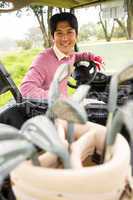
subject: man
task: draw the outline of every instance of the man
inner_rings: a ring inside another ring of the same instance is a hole
[[[102,61],[101,57],[93,55],[94,54],[88,53],[80,53],[74,52],[74,47],[76,43],[78,34],[78,23],[76,18],[73,14],[65,12],[64,13],[56,14],[51,17],[50,22],[50,28],[51,34],[53,41],[53,47],[50,48],[45,50],[41,53],[38,56],[32,64],[30,68],[30,69],[26,75],[20,88],[20,90],[23,96],[29,98],[47,99],[48,92],[50,84],[53,79],[55,72],[59,65],[63,63],[68,63],[72,65],[76,62],[81,60],[85,60],[89,61],[92,60],[97,63],[97,67],[99,68],[102,63]],[[65,97],[67,94],[67,80],[63,80],[60,87],[62,93]]]

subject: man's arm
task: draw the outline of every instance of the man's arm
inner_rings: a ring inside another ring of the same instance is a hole
[[[20,87],[20,91],[21,91],[23,97],[28,98],[43,99],[47,99],[48,95],[48,90],[43,89],[43,86],[42,88],[44,81],[45,83],[46,76],[46,72],[45,74],[44,70],[42,74],[38,67],[31,67],[31,68],[28,72],[24,78],[24,79]]]
[[[103,60],[103,58],[99,56],[97,56],[89,52],[76,52],[75,55],[75,60],[76,62],[81,61],[94,61],[96,64],[97,69],[100,70],[102,67],[104,63]]]

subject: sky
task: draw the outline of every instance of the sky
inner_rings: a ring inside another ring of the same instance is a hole
[[[8,37],[8,38],[15,39],[21,39],[25,38],[25,35],[31,27],[35,27],[39,25],[38,24],[34,16],[32,15],[27,15],[29,16],[23,15],[20,17],[16,17],[16,15],[13,11],[13,13],[9,13],[0,15],[0,39]],[[90,21],[92,22],[97,20],[98,17],[95,8],[89,8],[89,16],[87,19],[87,14],[85,13],[83,9],[77,11],[78,15],[77,16],[79,23],[80,26]],[[86,12],[88,12],[87,10]]]
[[[6,37],[14,39],[18,39],[23,38],[26,33],[28,30],[29,29],[34,26],[37,26],[37,23],[35,17],[32,15],[24,16],[20,17],[16,17],[15,13],[11,13],[9,14],[2,14],[0,17],[0,39],[4,37]]]

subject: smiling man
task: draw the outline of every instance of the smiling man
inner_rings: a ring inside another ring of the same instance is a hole
[[[102,66],[102,61],[101,57],[93,55],[92,53],[82,52],[84,53],[78,52],[74,52],[74,47],[76,43],[78,34],[78,25],[77,18],[72,14],[67,12],[63,12],[63,13],[56,14],[51,17],[50,22],[50,29],[53,42],[53,46],[50,48],[46,49],[41,53],[37,56],[37,57],[33,62],[21,85],[20,90],[23,96],[27,98],[47,99],[48,95],[48,91],[51,83],[53,79],[55,72],[59,65],[66,63],[72,65],[76,62],[83,60],[90,61],[90,60],[96,62],[97,64],[98,69],[100,69],[101,64]],[[61,91],[64,96],[67,96],[67,79],[66,79],[61,82],[61,86],[60,87]]]

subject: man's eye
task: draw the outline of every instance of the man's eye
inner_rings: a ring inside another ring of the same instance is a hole
[[[70,30],[69,32],[68,30],[68,34],[74,34],[74,30]]]
[[[64,33],[60,32],[56,32],[57,35],[62,35]]]
[[[68,33],[75,33],[73,32],[75,31],[72,30],[68,31]]]

